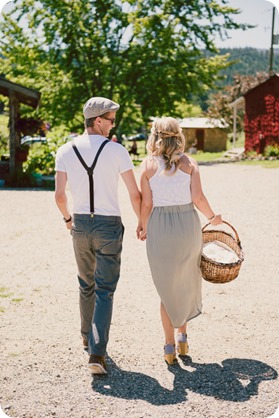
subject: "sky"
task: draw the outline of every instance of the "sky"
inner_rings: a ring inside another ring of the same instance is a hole
[[[239,23],[247,23],[258,26],[256,28],[245,31],[239,30],[229,31],[230,38],[225,41],[217,40],[216,38],[216,46],[220,48],[249,47],[264,49],[269,49],[271,45],[272,12],[272,8],[276,5],[275,14],[275,27],[274,34],[279,34],[279,18],[278,14],[279,6],[279,0],[229,0],[228,5],[242,10],[241,14],[237,15],[234,20]],[[7,0],[0,0],[0,10],[7,10],[9,7]],[[279,48],[279,46],[274,45],[274,48]]]
[[[229,0],[227,5],[242,10],[241,14],[237,15],[234,19],[237,23],[248,23],[253,25],[257,25],[257,27],[246,31],[238,30],[231,31],[229,40],[224,41],[217,41],[216,44],[219,48],[250,47],[265,49],[269,49],[271,45],[272,15],[272,10],[275,5],[278,6],[279,0],[274,0],[274,4],[266,0]],[[275,9],[275,21],[274,34],[279,34],[279,24],[278,9]],[[279,48],[279,46],[274,46],[274,48]]]

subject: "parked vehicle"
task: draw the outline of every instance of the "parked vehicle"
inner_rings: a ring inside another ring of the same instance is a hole
[[[140,133],[132,136],[130,136],[126,139],[129,141],[138,141],[145,140],[146,138],[146,136],[144,134]]]
[[[39,136],[35,137],[28,136],[24,136],[21,140],[21,145],[30,145],[36,143],[47,143],[47,139],[44,137]]]

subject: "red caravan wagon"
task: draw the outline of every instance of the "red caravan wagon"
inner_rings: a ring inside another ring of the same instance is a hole
[[[254,150],[258,153],[263,153],[265,146],[273,144],[279,144],[279,75],[275,74],[265,81],[247,92],[244,96],[245,100],[245,151],[250,151]]]

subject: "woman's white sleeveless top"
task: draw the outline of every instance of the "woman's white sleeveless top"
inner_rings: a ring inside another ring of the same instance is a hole
[[[188,204],[192,202],[191,191],[190,187],[191,179],[191,175],[188,174],[179,169],[173,174],[174,168],[167,172],[165,172],[165,164],[162,157],[152,157],[158,162],[158,168],[155,174],[150,178],[149,182],[152,193],[153,205],[154,207],[163,206],[171,206]]]

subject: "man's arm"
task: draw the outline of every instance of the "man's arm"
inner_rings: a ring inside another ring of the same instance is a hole
[[[132,206],[135,213],[138,219],[138,226],[136,232],[138,237],[141,230],[140,218],[141,218],[140,210],[141,206],[141,194],[136,183],[135,177],[133,171],[129,170],[121,174],[123,180],[127,188]]]
[[[55,177],[55,200],[58,207],[64,218],[65,219],[70,219],[71,217],[70,212],[68,208],[68,202],[66,192],[67,175],[65,172],[57,171]],[[72,229],[72,220],[68,222],[66,222],[66,225],[67,229]]]

